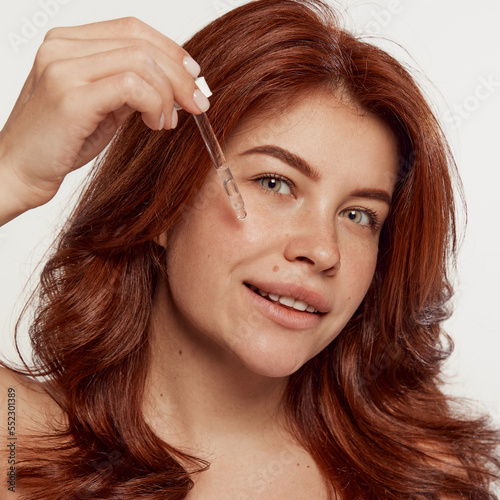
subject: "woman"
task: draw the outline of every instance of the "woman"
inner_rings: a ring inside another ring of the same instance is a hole
[[[32,381],[11,370],[3,373],[5,391],[15,388],[18,407],[16,489],[22,498],[51,499],[76,498],[376,498],[494,498],[488,489],[498,470],[497,435],[480,419],[464,418],[439,389],[439,369],[448,352],[440,327],[451,292],[446,266],[455,249],[453,196],[450,176],[454,166],[436,120],[408,73],[392,57],[340,30],[330,9],[319,1],[261,0],[233,10],[195,35],[182,49],[135,19],[53,31],[39,52],[33,70],[1,138],[2,175],[10,195],[3,197],[3,221],[51,199],[65,174],[92,159],[120,129],[95,172],[43,272],[36,315],[30,330],[35,358],[27,372],[39,380]],[[224,147],[249,212],[246,221],[237,221],[223,193],[190,113],[205,111],[209,105],[193,84],[200,65],[213,91],[209,116]],[[186,110],[173,112],[174,99]],[[41,131],[41,117],[52,129]]]

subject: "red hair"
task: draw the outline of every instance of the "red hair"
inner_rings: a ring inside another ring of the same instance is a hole
[[[494,498],[488,488],[500,465],[495,450],[499,437],[484,420],[464,418],[454,412],[452,402],[440,391],[440,366],[451,350],[439,325],[448,315],[447,304],[452,292],[446,269],[455,251],[455,213],[451,175],[454,164],[438,123],[410,74],[392,56],[340,29],[332,10],[319,0],[259,0],[235,9],[207,26],[184,45],[187,51],[199,62],[214,93],[208,114],[222,143],[248,113],[281,112],[306,93],[316,89],[342,92],[354,105],[385,120],[398,141],[401,167],[391,212],[381,235],[378,264],[370,290],[347,327],[330,345],[291,376],[285,400],[290,429],[318,465],[333,496],[345,499],[437,499],[444,495],[478,499]],[[30,373],[47,377],[44,387],[67,415],[68,427],[39,443],[37,450],[23,450],[24,463],[18,469],[18,484],[30,499],[50,500],[68,498],[183,499],[192,485],[190,473],[209,464],[175,450],[153,433],[142,415],[143,392],[151,356],[149,324],[156,281],[165,270],[163,252],[154,239],[174,227],[194,199],[211,165],[192,117],[182,114],[176,131],[152,132],[135,115],[123,126],[97,168],[42,274],[37,314],[30,330],[35,362]]]

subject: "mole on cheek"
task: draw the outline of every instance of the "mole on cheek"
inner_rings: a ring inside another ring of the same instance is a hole
[[[274,272],[280,271],[279,270],[279,266],[275,265],[272,270]]]

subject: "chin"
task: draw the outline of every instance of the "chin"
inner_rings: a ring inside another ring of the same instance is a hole
[[[287,377],[291,375],[301,367],[303,363],[293,365],[277,363],[272,363],[264,365],[263,363],[257,363],[249,364],[245,363],[246,367],[251,371],[256,374],[264,377],[273,378],[283,378]]]
[[[284,349],[254,349],[250,351],[246,350],[244,353],[233,351],[239,359],[239,360],[247,369],[255,374],[271,378],[280,378],[287,377],[291,375],[307,362],[309,358],[304,358],[304,351],[300,352],[291,352]]]

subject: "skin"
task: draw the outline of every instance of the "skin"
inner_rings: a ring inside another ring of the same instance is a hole
[[[290,498],[307,498],[306,488],[322,493],[320,476],[311,461],[283,430],[279,403],[289,376],[330,343],[341,331],[366,294],[376,266],[380,229],[390,210],[387,202],[372,196],[392,196],[397,172],[396,142],[386,125],[374,116],[358,111],[336,95],[320,93],[306,97],[277,120],[256,116],[241,123],[227,144],[227,156],[248,210],[245,221],[237,220],[220,188],[218,193],[212,189],[218,181],[214,171],[210,174],[190,212],[176,228],[159,242],[166,247],[168,278],[160,282],[155,299],[153,365],[150,390],[150,419],[157,432],[172,444],[213,461],[209,471],[201,475],[193,494],[202,490],[204,498],[227,498],[247,488],[252,469],[277,459],[276,450],[289,450],[298,458],[283,477],[274,479],[262,498],[280,498],[289,480]],[[244,285],[253,282],[300,284],[321,294],[326,312],[316,315],[302,311],[299,318],[284,318],[269,308],[269,303]],[[274,146],[298,155],[316,171],[319,178],[313,179],[279,159],[255,147]],[[284,176],[294,183],[291,188],[261,177],[268,173]],[[234,476],[235,464],[247,471],[240,485]],[[302,476],[297,476],[296,461],[310,466]],[[251,450],[262,450],[254,462],[247,460]],[[369,225],[370,217],[360,213],[377,214],[377,226]],[[356,222],[347,217],[351,209],[358,209]],[[297,485],[307,486],[298,494]],[[167,424],[161,416],[170,415]]]
[[[69,28],[56,28],[49,31],[39,49],[32,69],[10,116],[0,133],[0,225],[5,223],[24,212],[48,202],[55,194],[67,174],[91,161],[110,141],[118,128],[133,111],[140,111],[145,124],[153,130],[173,128],[177,123],[177,114],[173,106],[175,100],[188,112],[197,114],[209,108],[209,102],[200,96],[193,79],[199,72],[199,67],[186,51],[174,42],[149,26],[134,18],[125,18]]]
[[[118,128],[132,112],[140,112],[144,122],[151,130],[168,129],[176,126],[177,114],[173,106],[175,100],[187,112],[197,114],[209,108],[209,101],[198,96],[194,78],[199,72],[199,66],[181,46],[136,18],[124,18],[68,28],[56,28],[49,31],[37,53],[34,64],[10,116],[0,132],[0,226],[27,211],[44,204],[53,198],[67,174],[91,161],[110,141]],[[51,398],[31,381],[0,367],[0,435],[10,439],[7,427],[8,389],[14,389],[16,396],[16,437],[31,432],[48,432],[53,425],[64,421],[64,416]],[[6,447],[0,449],[0,472],[6,477],[7,462]],[[18,494],[5,490],[6,482],[0,484],[0,497],[16,498]]]
[[[282,499],[325,498],[325,489],[315,463],[284,428],[279,404],[289,376],[336,337],[366,294],[375,267],[380,229],[390,207],[382,200],[359,195],[359,190],[377,190],[392,195],[397,166],[396,144],[387,127],[375,117],[362,113],[334,94],[309,95],[277,119],[257,115],[242,122],[229,141],[226,153],[249,212],[246,221],[237,220],[220,188],[215,172],[211,172],[192,209],[173,232],[159,241],[167,248],[168,279],[159,282],[152,321],[154,353],[143,412],[157,434],[173,445],[212,462],[209,471],[195,476],[196,484],[188,499]],[[203,109],[193,99],[195,70],[183,64],[188,54],[173,42],[134,18],[50,31],[37,55],[36,62],[9,120],[0,133],[0,224],[53,198],[66,174],[86,163],[102,150],[117,128],[133,110],[141,111],[145,124],[154,130],[175,126],[174,99],[188,112],[197,113]],[[16,388],[17,436],[35,430],[45,432],[52,423],[65,421],[55,402],[26,379],[0,369],[1,395],[11,387]],[[308,298],[315,296],[324,314],[291,313],[254,294],[244,283],[254,281],[308,288]],[[276,146],[301,157],[320,174],[315,180],[271,155],[248,150],[266,145]],[[378,228],[360,225],[347,217],[349,208],[377,212]],[[261,178],[266,173],[285,175],[292,183],[291,191],[275,182],[280,195],[270,191],[272,180]],[[7,404],[2,401],[0,432],[6,437]]]
[[[372,280],[377,258],[380,229],[389,211],[389,205],[381,200],[353,195],[356,191],[379,190],[392,195],[397,169],[396,144],[390,132],[376,117],[358,112],[338,101],[337,97],[320,94],[303,100],[282,119],[266,124],[272,135],[271,141],[264,140],[256,118],[243,124],[229,142],[227,152],[250,215],[243,222],[236,220],[223,195],[214,197],[202,211],[194,209],[166,241],[169,285],[162,315],[166,330],[181,329],[198,342],[207,342],[207,338],[221,348],[221,355],[234,357],[251,372],[267,377],[285,377],[294,372],[335,338],[360,304]],[[316,290],[326,299],[328,312],[314,316],[317,321],[309,327],[286,328],[280,325],[249,299],[249,289],[242,284],[266,281],[294,283]],[[264,153],[242,153],[268,142],[301,156],[320,174],[320,180],[311,179],[280,160]],[[369,216],[362,217],[361,223],[353,222],[344,211],[355,208],[377,213],[378,227],[367,225]],[[272,191],[269,187],[269,179],[260,182],[259,177],[268,172],[288,177],[295,184],[291,190],[283,183]],[[199,194],[200,198],[208,195],[206,191],[216,174],[211,172],[209,179]]]

